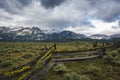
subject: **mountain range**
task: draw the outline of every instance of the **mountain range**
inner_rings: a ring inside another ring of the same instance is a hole
[[[48,30],[41,30],[41,29],[37,27],[33,27],[29,28],[31,27],[25,27],[27,28],[23,27],[14,28],[10,28],[3,26],[1,26],[0,29],[0,41],[38,41],[53,40],[60,40],[69,39],[67,40],[72,39],[89,39],[87,38],[92,39],[108,39],[106,40],[114,38],[120,38],[120,34],[115,34],[110,36],[102,34],[94,34],[90,36],[87,36],[83,34],[79,34],[71,31],[67,31],[55,32],[51,33],[45,32]]]

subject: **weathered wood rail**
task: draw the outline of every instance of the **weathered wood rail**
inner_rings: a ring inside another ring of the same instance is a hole
[[[52,63],[47,64],[44,68],[43,70],[38,70],[37,73],[33,74],[35,75],[31,75],[33,76],[28,79],[29,80],[35,80],[39,79],[48,72],[49,68],[50,70],[54,64],[54,62],[50,62]],[[25,80],[27,80],[26,78]]]
[[[65,56],[69,56],[82,54],[102,54],[102,50],[100,48],[99,50],[89,51],[76,52],[64,53],[59,53],[52,56],[53,58],[58,57]]]
[[[85,60],[92,59],[100,57],[102,57],[102,55],[94,55],[96,56],[85,57],[77,58],[73,58],[61,59],[55,59],[55,63],[61,62],[65,62],[76,61],[81,61]]]

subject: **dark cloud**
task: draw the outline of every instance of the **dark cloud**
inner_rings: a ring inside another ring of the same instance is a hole
[[[4,16],[0,16],[0,20],[12,20],[14,18]]]
[[[120,26],[120,19],[119,21],[119,28]]]
[[[41,0],[42,7],[43,6],[46,8],[55,8],[53,7],[58,6],[64,2],[66,0]]]
[[[17,0],[24,6],[26,6],[30,4],[33,0]]]
[[[5,0],[0,0],[0,8],[5,8]]]
[[[7,11],[7,12],[15,14],[20,12],[21,10],[22,9],[26,6],[32,2],[32,0],[0,0],[0,8],[1,8]]]
[[[4,9],[6,12],[13,13],[17,13],[18,11],[21,7],[21,6],[17,1],[13,0],[0,0],[0,8]]]
[[[90,4],[90,8],[91,12],[92,10],[96,12],[93,14],[93,17],[95,17],[99,19],[101,19],[108,22],[111,22],[117,20],[114,18],[117,18],[120,14],[120,8],[119,3],[120,5],[120,0],[88,0]]]
[[[41,26],[39,25],[43,26],[39,28],[44,28],[48,29],[52,28],[59,29],[63,29],[68,27],[72,27],[72,29],[75,28],[76,30],[81,28],[81,26],[83,30],[85,26],[85,30],[89,27],[91,31],[91,29],[95,29],[96,27],[92,22],[93,20],[97,20],[103,22],[104,25],[104,22],[108,24],[111,23],[116,22],[113,26],[114,30],[115,29],[117,28],[115,27],[118,22],[117,23],[116,21],[120,20],[120,0],[0,0],[0,24],[3,25],[12,25],[10,24],[17,25],[22,25],[37,26]],[[77,28],[76,29],[75,27],[77,26]],[[99,29],[98,26],[97,29]],[[120,21],[119,24],[120,26]],[[102,27],[104,27],[103,25]],[[100,30],[102,30],[101,28]]]
[[[85,25],[86,27],[90,27],[94,28],[96,27],[89,22],[90,21],[86,21],[82,22],[83,23],[79,26]]]

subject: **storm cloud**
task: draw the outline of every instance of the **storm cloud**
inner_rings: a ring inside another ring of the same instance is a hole
[[[41,0],[41,4],[45,7],[48,8],[55,8],[53,7],[58,6],[64,2],[66,0]]]
[[[46,29],[67,30],[71,30],[76,32],[79,33],[91,34],[98,33],[103,33],[107,32],[106,34],[120,33],[119,32],[119,26],[116,31],[116,28],[113,29],[113,26],[117,26],[120,25],[120,8],[119,3],[120,5],[120,0],[0,0],[0,25],[3,26],[11,26],[9,25],[18,26],[37,26],[41,28],[42,29]],[[105,26],[109,26],[110,29],[108,31],[105,27]],[[96,26],[96,21],[99,24],[97,25]],[[96,29],[97,32],[95,32]],[[105,29],[107,30],[104,30]],[[94,30],[94,33],[93,31]],[[98,30],[100,31],[97,31]],[[89,33],[88,32],[89,30]]]
[[[90,11],[94,11],[92,15],[91,13],[90,16],[100,19],[101,19],[105,21],[109,21],[108,22],[116,20],[116,19],[120,14],[120,8],[119,3],[120,5],[120,0],[89,0],[90,3],[93,10]]]

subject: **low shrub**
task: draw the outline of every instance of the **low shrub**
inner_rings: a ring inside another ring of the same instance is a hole
[[[8,52],[4,55],[7,57],[10,57],[11,55],[12,54]]]
[[[14,70],[15,70],[19,67],[17,65],[13,65],[12,68]]]
[[[67,73],[64,75],[64,79],[62,80],[91,80],[89,76],[76,74],[75,72],[70,72],[72,73]]]
[[[53,71],[55,71],[55,73],[60,74],[62,74],[66,72],[67,71],[67,67],[62,63],[57,64],[55,67],[54,65]]]
[[[91,80],[91,78],[89,76],[85,75],[79,75],[79,80]]]
[[[15,48],[14,49],[13,53],[14,52],[21,52],[23,50]]]
[[[84,72],[88,74],[92,74],[95,75],[93,74],[98,75],[96,74],[101,73],[101,69],[96,66],[92,64],[90,65],[88,65],[86,71]]]
[[[9,58],[8,56],[4,59],[8,60],[12,60],[13,58],[12,59],[9,55]]]
[[[120,65],[120,55],[118,50],[114,50],[112,51],[108,51],[106,56],[104,57],[105,61],[105,63],[110,64],[116,65]]]
[[[20,56],[16,59],[14,60],[18,61],[24,61],[24,60],[22,56]]]
[[[20,57],[25,58],[29,58],[34,56],[31,54],[25,54]]]
[[[0,66],[1,67],[8,67],[12,65],[12,61],[7,60],[5,61],[1,61]]]
[[[120,49],[119,47],[118,52],[120,55]]]

